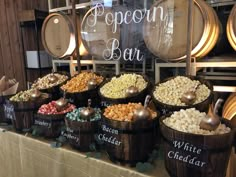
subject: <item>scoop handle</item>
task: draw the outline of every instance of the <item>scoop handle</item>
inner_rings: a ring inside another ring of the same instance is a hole
[[[64,90],[63,95],[63,99],[67,98],[66,97],[66,90]]]
[[[220,116],[218,115],[219,109],[224,101],[222,98],[220,98],[216,101],[213,112],[214,115],[217,115]]]
[[[148,108],[147,107],[150,101],[151,97],[150,95],[147,95],[145,99],[144,106],[144,108]]]
[[[88,108],[90,108],[92,103],[92,100],[90,99],[88,99]]]

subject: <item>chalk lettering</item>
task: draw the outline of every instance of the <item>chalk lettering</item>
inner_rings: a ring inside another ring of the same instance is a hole
[[[186,142],[185,144],[185,142],[177,141],[173,141],[174,147],[180,149],[182,148],[182,150],[190,152],[197,154],[201,154],[201,152],[202,150],[191,144]]]
[[[66,132],[62,132],[62,135],[68,139],[74,140],[78,145],[80,142],[80,138],[78,137],[73,135],[73,134]]]
[[[45,122],[44,120],[40,121],[42,120],[35,120],[34,124],[35,122],[35,125],[45,126],[43,127],[51,128],[51,123],[49,122]]]
[[[118,135],[118,130],[114,129],[111,128],[106,126],[107,125],[102,125],[102,130],[109,133],[113,134]]]
[[[185,163],[187,163],[194,166],[200,167],[204,167],[206,164],[206,162],[199,160],[198,161],[198,157],[193,157],[190,155],[184,156],[180,154],[180,152],[169,151],[167,154],[168,158],[177,160],[181,161]]]
[[[107,138],[106,134],[99,134],[98,137],[99,140],[104,141],[111,144],[118,146],[122,145],[121,144],[121,141],[117,140],[117,138],[112,136],[108,137]]]

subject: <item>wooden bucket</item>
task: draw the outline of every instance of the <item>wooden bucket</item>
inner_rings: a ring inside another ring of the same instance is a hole
[[[107,47],[111,48],[111,40],[109,39],[115,39],[119,40],[120,38],[120,29],[119,25],[117,29],[113,34],[112,29],[112,25],[107,25],[105,22],[105,15],[108,13],[112,12],[111,8],[104,7],[104,9],[100,8],[94,7],[89,10],[85,15],[82,21],[81,26],[81,35],[82,41],[86,49],[89,53],[89,54],[93,56],[97,59],[109,58],[110,57],[110,53],[104,51],[108,48]],[[97,17],[96,22],[95,24],[94,22],[94,17],[92,14],[95,12],[96,8],[97,8],[98,13],[102,13]],[[106,55],[106,57],[103,56]]]
[[[231,46],[227,37],[227,29],[226,31],[228,18],[229,17],[231,10],[233,6],[229,5],[230,6],[219,6],[218,8],[217,4],[214,4],[214,9],[217,15],[221,25],[220,30],[220,34],[217,42],[213,49],[208,53],[208,56],[214,56],[226,54],[226,55],[231,54],[235,51],[234,50]]]
[[[235,21],[236,17],[236,5],[234,5],[234,7],[232,9],[228,19],[227,26],[227,37],[233,49],[236,50],[236,19]]]
[[[65,114],[64,114],[46,115],[37,113],[37,114],[34,115],[34,125],[35,125],[39,128],[40,134],[41,135],[47,138],[56,138],[60,136],[61,135],[61,131],[65,124],[64,117],[65,119]]]
[[[152,98],[153,102],[155,105],[157,110],[161,110],[160,111],[162,114],[163,115],[176,111],[178,111],[182,109],[195,108],[201,112],[205,112],[207,113],[209,109],[210,104],[212,103],[213,95],[213,87],[210,83],[209,81],[202,79],[196,76],[185,76],[193,80],[198,80],[201,84],[205,84],[211,91],[211,92],[207,99],[202,102],[193,105],[183,106],[177,106],[166,104],[161,102],[155,98],[154,93],[155,89],[158,85],[167,81],[175,78],[175,76],[166,79],[156,84],[151,93]]]
[[[90,146],[93,143],[95,143],[95,135],[98,131],[98,127],[99,120],[97,121],[84,122],[74,121],[67,119],[65,119],[67,130],[65,134],[64,132],[64,136],[69,140],[70,145],[74,148],[84,152],[89,151],[91,151]]]
[[[87,106],[88,99],[92,99],[92,103],[91,104],[92,107],[100,107],[101,100],[98,94],[98,86],[97,88],[81,92],[72,93],[66,92],[66,98],[70,100],[70,102],[71,102],[77,106],[78,107],[82,107]]]
[[[144,89],[140,92],[132,96],[131,96],[124,98],[116,98],[118,99],[109,98],[101,94],[103,93],[100,92],[100,88],[102,88],[106,83],[110,82],[112,78],[108,79],[103,83],[100,86],[98,92],[99,96],[101,99],[101,105],[102,107],[106,107],[110,105],[117,104],[126,104],[131,102],[136,103],[144,103],[144,101],[149,92],[150,87],[151,89],[151,84],[148,79],[144,74],[143,76],[144,80],[148,83],[146,88]],[[121,76],[123,74],[121,74],[114,77],[118,77],[117,78]],[[118,84],[117,87],[119,87]]]
[[[43,24],[41,33],[42,39],[42,43],[46,51],[52,56],[56,58],[64,58],[70,56],[74,51],[76,46],[75,29],[75,28],[72,21],[69,16],[61,13],[53,13],[49,15],[48,15],[44,21]]]
[[[107,118],[103,116],[102,118],[101,129],[102,133],[98,135],[98,139],[104,142],[106,150],[109,156],[112,161],[120,162],[126,164],[126,163],[134,165],[138,162],[143,162],[147,160],[149,155],[152,151],[154,147],[157,127],[157,118],[150,120],[145,120],[133,122],[129,122],[113,120]]]
[[[224,104],[222,112],[222,117],[223,117],[231,122],[231,123],[235,128],[236,126],[236,93],[231,93],[230,96],[229,96]]]
[[[62,95],[60,91],[60,87],[68,81],[70,77],[68,74],[65,73],[55,72],[61,74],[68,76],[68,79],[61,83],[52,87],[44,89],[39,89],[40,92],[46,93],[51,95],[51,99],[53,100],[57,100],[57,99],[61,98]]]
[[[146,18],[143,29],[144,36],[144,40],[148,49],[155,55],[164,60],[173,62],[183,60],[186,58],[187,36],[187,22],[188,14],[187,7],[188,3],[184,0],[175,0],[174,2],[171,0],[157,0],[154,4],[151,9],[151,14],[155,14],[155,20],[148,22]],[[219,35],[220,29],[219,21],[216,14],[212,8],[205,2],[200,0],[194,0],[193,19],[193,43],[192,41],[193,48],[191,53],[192,57],[203,57],[213,48],[217,41]]]
[[[70,100],[70,102],[74,104],[78,107],[82,107],[87,106],[88,100],[88,99],[92,99],[91,107],[100,107],[101,100],[98,94],[98,91],[99,87],[103,82],[102,82],[93,89],[80,92],[76,92],[72,93],[70,92],[66,92],[66,98]],[[96,75],[101,76],[103,76],[98,73],[95,73]],[[60,87],[60,91],[63,92],[63,91]],[[103,81],[106,79],[104,77],[104,79]],[[73,76],[75,77],[78,75]],[[67,82],[63,83],[66,84],[66,83]]]
[[[10,96],[0,96],[0,123],[7,123],[7,124],[11,123],[11,120],[6,118],[5,116],[4,109],[4,104],[6,103],[6,99],[7,100],[13,95],[8,95]]]
[[[42,99],[38,99],[34,101],[21,102],[17,102],[11,101],[10,102],[14,107],[14,112],[15,114],[13,119],[12,120],[13,128],[14,126],[15,130],[20,132],[23,131],[31,131],[31,128],[34,122],[34,113],[37,112],[38,108],[43,104],[47,103],[50,99],[50,97],[49,97]]]
[[[228,133],[220,135],[199,135],[181,132],[168,127],[162,122],[166,117],[160,117],[160,129],[164,139],[164,150],[165,166],[170,176],[177,177],[225,177],[232,146],[233,140],[235,136],[235,130],[233,129]],[[224,123],[231,128],[233,127],[229,124],[226,120]]]

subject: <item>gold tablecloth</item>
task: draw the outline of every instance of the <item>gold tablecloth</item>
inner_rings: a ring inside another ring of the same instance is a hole
[[[160,158],[155,165],[155,169],[151,173],[147,174],[138,173],[135,169],[114,164],[105,157],[102,159],[86,158],[85,154],[81,153],[77,151],[73,150],[68,146],[60,148],[51,148],[49,141],[42,139],[35,139],[27,135],[23,135],[15,133],[10,131],[2,132],[3,129],[0,128],[0,177],[155,177],[169,177],[165,169],[163,161]],[[236,161],[236,155],[232,155],[230,161],[228,170],[227,177],[236,177],[235,163]]]

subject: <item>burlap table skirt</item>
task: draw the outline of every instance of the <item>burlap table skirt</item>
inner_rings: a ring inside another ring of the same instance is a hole
[[[86,158],[86,155],[77,151],[73,150],[68,146],[61,148],[51,148],[49,141],[42,139],[37,139],[12,132],[8,131],[3,133],[0,127],[0,177],[148,177],[152,176],[165,177],[169,177],[165,169],[164,164],[162,160],[157,161],[156,169],[152,171],[152,174],[145,174],[139,173],[134,169],[127,167],[123,167],[119,165],[114,164],[107,159],[106,155],[100,159],[90,158]]]
[[[85,154],[81,153],[77,151],[73,150],[68,146],[61,148],[51,148],[49,141],[42,139],[36,139],[31,137],[27,135],[23,135],[15,133],[10,131],[2,132],[3,129],[0,128],[0,177],[155,177],[169,177],[165,169],[163,160],[157,160],[154,170],[149,174],[145,174],[139,173],[134,169],[127,167],[123,167],[119,165],[114,164],[108,160],[106,156],[102,157],[102,159],[86,158]],[[232,152],[227,174],[227,177],[236,177],[236,155]]]

